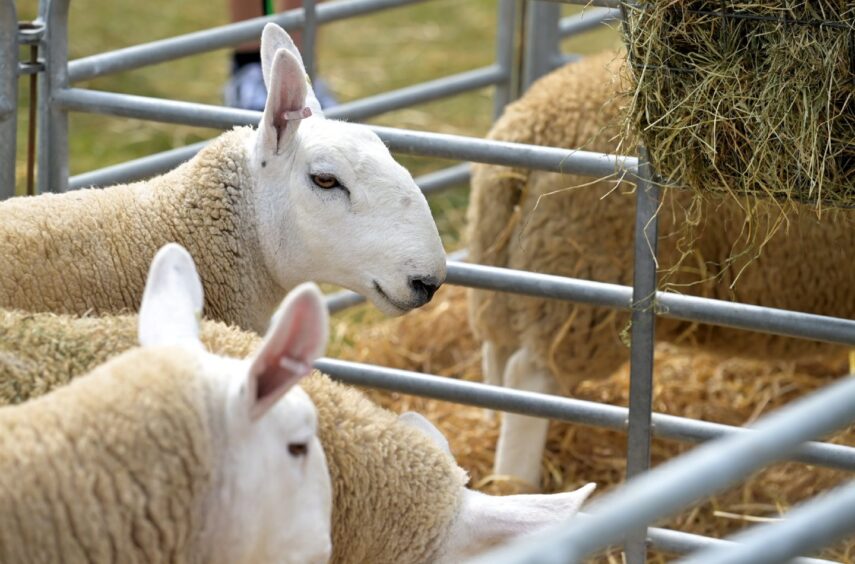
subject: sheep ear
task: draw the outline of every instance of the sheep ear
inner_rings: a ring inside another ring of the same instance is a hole
[[[199,326],[203,305],[203,289],[192,257],[184,247],[175,243],[169,243],[161,248],[156,254],[150,267],[141,303],[138,324],[138,336],[140,344],[144,346],[178,344],[189,344],[201,346],[199,338]]]
[[[296,59],[287,50],[281,49],[272,57],[270,73],[270,86],[258,131],[262,150],[266,154],[281,154],[294,137],[302,119],[311,116],[311,111],[306,106],[306,98],[307,84],[305,75]]]
[[[447,440],[440,430],[421,414],[414,412],[406,412],[398,416],[398,421],[406,425],[417,429],[425,434],[429,438],[442,450],[450,455],[452,454]]]
[[[464,490],[463,502],[458,516],[447,538],[446,553],[452,561],[458,561],[497,544],[536,532],[546,527],[557,524],[574,516],[597,486],[593,482],[574,491],[554,494],[511,495],[507,496],[491,496],[468,489]]]
[[[268,23],[263,30],[261,42],[262,69],[265,86],[270,90],[272,82],[272,64],[278,50],[284,49],[291,53],[297,60],[306,80],[307,85],[305,105],[312,111],[312,115],[323,117],[322,108],[310,84],[301,55],[289,34],[279,26],[273,23]]]
[[[293,386],[311,371],[312,363],[325,352],[328,338],[328,312],[322,294],[314,283],[304,283],[290,292],[274,316],[263,343],[253,359],[248,373],[249,383],[250,416],[253,421],[262,416]]]

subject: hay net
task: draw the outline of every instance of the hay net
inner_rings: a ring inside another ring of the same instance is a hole
[[[644,0],[622,2],[625,18],[623,33],[628,47],[630,79],[632,86],[626,131],[638,132],[656,170],[666,184],[686,187],[698,193],[721,193],[769,197],[789,202],[809,203],[815,206],[855,207],[855,4],[850,0],[779,0],[737,1]]]

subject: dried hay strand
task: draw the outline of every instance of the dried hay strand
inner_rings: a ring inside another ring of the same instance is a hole
[[[663,343],[657,346],[655,366],[654,409],[659,412],[734,425],[745,425],[757,419],[760,415],[827,384],[848,370],[846,356],[807,362],[767,362],[719,357],[703,352],[689,352]],[[466,289],[444,286],[428,306],[402,317],[354,327],[349,340],[334,353],[341,358],[481,382],[480,350],[467,322]],[[711,498],[657,525],[721,538],[759,521],[778,518],[792,505],[846,481],[848,473],[796,463],[777,464],[749,477],[742,485]],[[509,476],[491,475],[499,419],[478,408],[383,391],[365,390],[374,401],[396,412],[417,410],[438,426],[447,437],[458,463],[470,473],[472,487],[495,494],[527,492],[533,488]],[[621,483],[625,472],[626,434],[604,429],[552,422],[543,467],[542,490],[548,492],[571,490],[593,480],[598,483],[597,495]],[[628,403],[629,366],[624,366],[607,379],[582,382],[573,397],[624,406]],[[656,438],[651,448],[654,465],[690,449],[691,445]],[[855,537],[823,552],[824,557],[847,562],[855,562]],[[855,445],[855,427],[831,436],[832,443]],[[620,562],[620,552],[616,550],[595,558],[599,562]],[[651,550],[651,561],[664,562],[671,556]]]
[[[767,0],[763,1],[643,0],[626,3],[625,41],[629,47],[630,92],[625,127],[626,147],[637,133],[651,154],[651,162],[666,184],[687,187],[699,194],[718,193],[773,198],[783,203],[810,203],[819,212],[823,206],[855,208],[855,4],[848,0]]]

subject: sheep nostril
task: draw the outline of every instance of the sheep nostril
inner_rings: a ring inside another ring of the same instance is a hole
[[[441,285],[434,277],[427,276],[425,277],[410,277],[410,285],[419,298],[422,305],[430,301],[435,293]]]

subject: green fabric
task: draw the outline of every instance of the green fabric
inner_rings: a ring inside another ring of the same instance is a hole
[[[274,5],[273,4],[273,0],[263,0],[263,5],[264,15],[271,15],[275,13]]]

